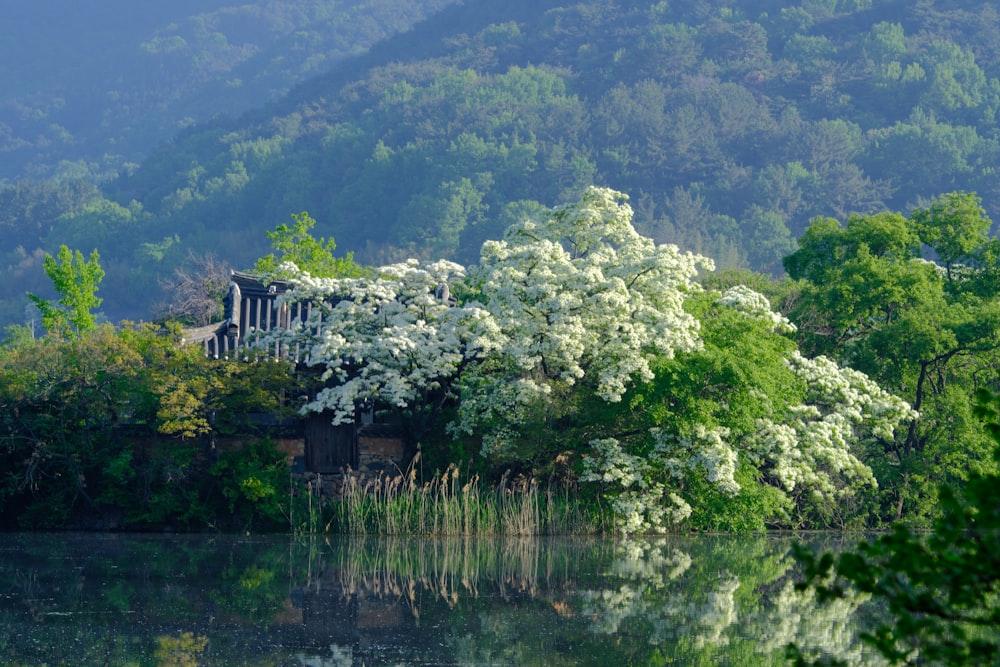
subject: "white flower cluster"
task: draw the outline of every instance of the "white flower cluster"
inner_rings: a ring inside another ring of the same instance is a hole
[[[410,261],[381,268],[376,278],[317,279],[295,269],[292,280],[296,288],[283,295],[283,302],[308,302],[308,319],[294,322],[286,329],[273,329],[262,338],[261,345],[299,346],[307,363],[325,366],[324,379],[335,378],[336,382],[323,389],[303,410],[308,411],[332,411],[334,424],[353,422],[357,405],[364,401],[375,400],[401,408],[410,407],[428,393],[444,388],[465,363],[502,347],[501,335],[488,312],[476,304],[456,307],[440,297],[440,286],[464,277],[463,267],[445,260],[422,266],[415,259]]]
[[[595,481],[618,486],[625,489],[635,486],[643,489],[646,485],[645,475],[649,472],[650,467],[646,459],[626,453],[617,439],[611,438],[593,440],[590,444],[593,450],[593,455],[583,460],[583,472],[580,477],[580,481]]]
[[[791,370],[804,381],[807,391],[804,402],[790,408],[780,421],[760,419],[757,432],[748,444],[750,449],[763,465],[769,468],[785,490],[816,503],[829,502],[853,493],[862,485],[876,485],[872,470],[855,455],[856,444],[872,438],[890,438],[900,424],[916,418],[917,414],[907,403],[881,389],[863,373],[839,366],[827,357],[809,359],[795,351],[787,362]]]
[[[541,223],[527,221],[511,226],[502,241],[488,241],[483,247],[477,282],[481,284],[487,307],[508,339],[506,354],[516,361],[516,369],[533,383],[557,381],[573,384],[589,373],[596,381],[598,395],[608,401],[618,401],[634,379],[652,380],[648,353],[672,356],[675,351],[696,349],[700,344],[697,321],[682,308],[687,294],[697,288],[693,280],[699,267],[713,268],[709,259],[680,251],[673,245],[658,245],[637,233],[631,223],[632,213],[624,195],[609,189],[592,187],[585,192],[581,202],[557,208]]]
[[[769,301],[766,296],[744,285],[738,285],[727,289],[715,302],[755,317],[762,319],[771,323],[776,331],[792,333],[797,330],[795,325],[785,316],[773,310]]]
[[[859,457],[861,446],[873,439],[891,438],[897,426],[917,416],[906,402],[882,390],[863,373],[841,367],[824,357],[809,360],[796,351],[785,361],[792,372],[800,378],[805,388],[803,401],[757,423],[757,430],[740,443],[747,459],[773,480],[774,484],[799,503],[817,506],[853,495],[862,487],[877,485],[872,469]],[[662,531],[689,517],[692,507],[676,492],[668,492],[668,485],[680,490],[690,474],[699,472],[722,492],[733,496],[741,491],[736,478],[739,453],[730,440],[731,430],[698,423],[682,436],[659,427],[650,430],[654,445],[650,453],[640,457],[626,451],[621,442],[610,438],[591,441],[592,454],[584,459],[581,481],[603,484],[620,532],[627,534]]]
[[[613,438],[592,440],[593,455],[584,459],[580,481],[598,482],[607,486],[607,494],[615,517],[617,531],[624,535],[665,532],[672,526],[677,525],[689,516],[692,510],[689,504],[675,492],[668,492],[664,484],[650,481],[657,469],[652,459],[632,455],[625,452],[619,441]]]
[[[502,241],[485,243],[473,284],[480,286],[485,303],[456,306],[439,297],[439,287],[464,277],[464,268],[446,261],[422,266],[414,260],[381,268],[376,278],[316,279],[287,265],[296,288],[283,296],[284,302],[308,302],[308,319],[264,335],[260,344],[281,344],[299,349],[307,363],[326,366],[326,379],[336,380],[306,407],[312,411],[331,410],[336,423],[352,421],[357,403],[373,399],[402,408],[413,407],[426,393],[450,387],[461,370],[461,406],[453,431],[470,433],[485,425],[484,454],[502,453],[529,409],[550,394],[554,384],[574,385],[587,376],[599,397],[618,402],[632,382],[652,380],[651,357],[696,349],[701,345],[698,321],[683,309],[688,293],[699,289],[694,279],[700,267],[712,269],[712,261],[668,245],[657,245],[634,230],[625,195],[609,189],[589,187],[580,202],[556,208],[540,223],[526,221],[510,227]],[[469,364],[489,357],[489,364]]]
[[[737,462],[737,452],[727,441],[730,435],[730,430],[724,427],[711,428],[702,424],[696,424],[692,433],[686,436],[678,436],[663,429],[657,428],[649,430],[655,441],[654,452],[656,463],[662,465],[675,478],[682,479],[686,473],[700,468],[704,470],[708,481],[714,484],[723,492],[732,495],[739,493],[740,487],[735,478]]]
[[[651,481],[665,470],[679,487],[686,474],[703,469],[708,481],[716,485],[722,492],[733,495],[739,492],[740,486],[735,480],[737,453],[726,441],[730,431],[725,428],[710,428],[698,423],[689,436],[680,437],[658,428],[650,429],[655,444],[652,452],[644,457],[628,454],[615,438],[598,439],[591,442],[592,454],[584,459],[580,481],[601,483],[605,486],[616,520],[616,528],[625,535],[652,532],[662,532],[690,517],[692,508],[677,492],[667,492],[665,484]]]

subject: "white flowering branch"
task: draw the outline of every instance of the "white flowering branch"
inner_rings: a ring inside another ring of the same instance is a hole
[[[787,361],[789,369],[805,383],[806,395],[802,403],[790,407],[780,420],[760,419],[757,432],[748,442],[749,448],[765,470],[770,471],[784,490],[797,496],[801,503],[818,504],[834,502],[852,494],[865,485],[877,486],[872,470],[858,456],[861,443],[875,439],[891,439],[895,428],[918,417],[917,413],[903,400],[886,392],[863,373],[839,366],[825,356],[809,359],[795,351]]]
[[[501,241],[486,241],[473,282],[481,286],[483,299],[506,343],[502,353],[509,361],[501,365],[507,390],[463,400],[459,429],[471,432],[476,426],[504,419],[515,425],[523,419],[517,410],[551,393],[554,385],[573,386],[584,380],[602,400],[617,402],[634,382],[648,382],[654,377],[649,362],[656,355],[671,357],[677,352],[697,349],[700,344],[698,321],[683,309],[687,295],[699,289],[693,280],[700,268],[712,269],[712,261],[668,245],[659,245],[637,233],[631,224],[632,212],[623,194],[604,188],[590,187],[580,202],[556,208],[541,222],[525,221],[510,227]],[[469,386],[480,386],[483,381],[471,379]]]
[[[273,329],[262,338],[261,345],[297,346],[304,351],[304,363],[324,368],[321,378],[329,383],[303,409],[308,412],[331,412],[333,424],[353,422],[358,404],[370,401],[416,412],[426,408],[429,394],[446,392],[465,364],[501,347],[500,335],[489,313],[476,304],[457,306],[442,296],[441,286],[464,278],[464,268],[445,260],[422,266],[415,260],[380,268],[375,278],[317,279],[293,268],[289,271],[294,288],[280,298],[286,303],[309,303],[307,320],[292,322],[287,329]]]

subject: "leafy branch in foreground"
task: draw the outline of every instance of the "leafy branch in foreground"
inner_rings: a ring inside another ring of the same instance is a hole
[[[1000,660],[1000,501],[1000,474],[975,474],[960,491],[945,487],[940,492],[941,513],[929,534],[917,534],[901,524],[875,541],[859,543],[856,551],[835,555],[827,553],[817,556],[802,546],[796,546],[796,556],[805,568],[805,580],[798,584],[799,589],[815,588],[820,597],[827,600],[843,598],[852,588],[867,593],[885,604],[891,618],[862,636],[893,664],[940,664],[944,665],[995,664]],[[997,445],[993,455],[1000,460],[1000,415],[997,396],[984,390],[978,393],[978,415],[987,422],[987,427]],[[797,647],[789,646],[789,654],[799,665],[812,663]]]

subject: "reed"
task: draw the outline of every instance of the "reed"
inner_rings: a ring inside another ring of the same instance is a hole
[[[341,499],[329,501],[325,531],[357,535],[436,535],[440,536],[577,534],[600,532],[600,526],[565,491],[543,490],[535,480],[505,475],[495,487],[483,488],[478,474],[462,480],[458,466],[453,464],[424,482],[418,482],[415,464],[411,464],[407,471],[398,475],[382,475],[365,481],[348,474]]]
[[[315,484],[311,480],[300,486],[290,473],[287,506],[280,502],[278,508],[287,521],[290,532],[297,535],[315,534],[321,531],[323,518],[323,505],[321,489],[322,485],[322,477],[318,474]]]

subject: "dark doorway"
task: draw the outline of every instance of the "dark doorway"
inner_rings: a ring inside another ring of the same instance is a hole
[[[356,428],[355,424],[331,425],[331,414],[324,413],[311,415],[307,420],[305,431],[305,459],[307,471],[322,473],[337,472],[345,468],[357,469],[359,460]]]

